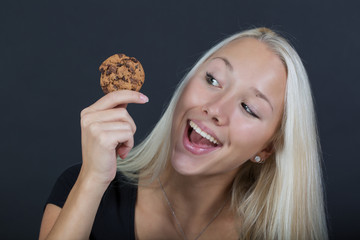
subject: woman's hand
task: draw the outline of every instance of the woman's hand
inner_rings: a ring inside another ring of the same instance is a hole
[[[122,90],[109,93],[90,106],[84,109],[81,113],[81,133],[83,161],[82,168],[80,174],[81,177],[94,181],[98,184],[103,184],[107,185],[114,179],[116,172],[116,163],[117,153],[123,160],[132,148],[134,144],[133,136],[136,130],[136,125],[126,109],[127,103],[145,103],[149,100],[146,96],[138,92],[126,90]]]
[[[69,194],[63,208],[50,204],[46,206],[41,226],[39,239],[89,239],[89,237],[96,214],[98,208],[103,195],[110,182],[114,179],[116,172],[116,155],[118,154],[124,159],[134,145],[133,136],[136,129],[134,122],[128,113],[126,107],[128,103],[145,103],[149,100],[145,95],[132,91],[124,90],[110,93],[103,97],[95,103],[81,112],[81,130],[83,161],[82,167],[79,176]]]

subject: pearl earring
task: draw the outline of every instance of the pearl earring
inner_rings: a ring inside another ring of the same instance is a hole
[[[260,163],[261,159],[261,157],[259,156],[255,156],[254,160],[258,163]]]

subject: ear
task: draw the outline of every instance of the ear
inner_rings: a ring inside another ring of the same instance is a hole
[[[262,163],[269,157],[274,153],[274,148],[273,143],[270,143],[267,147],[262,150],[253,157],[251,159],[252,162],[258,163]],[[260,157],[260,161],[259,162],[255,160],[255,157],[258,156]]]

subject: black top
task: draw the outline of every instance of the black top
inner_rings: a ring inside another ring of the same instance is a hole
[[[108,240],[115,239],[135,239],[134,221],[136,197],[137,197],[137,186],[131,184],[127,182],[125,177],[119,173],[117,173],[115,178],[111,183],[105,192],[100,203],[90,235],[90,240],[95,240],[104,239]],[[47,201],[47,202],[58,206],[62,208],[70,191],[75,183],[81,167],[81,163],[71,167],[64,171],[57,180]]]

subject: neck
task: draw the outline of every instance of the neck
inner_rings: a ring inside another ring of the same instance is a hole
[[[230,173],[221,175],[203,176],[185,176],[178,173],[171,166],[159,177],[163,185],[169,200],[173,207],[179,219],[182,220],[182,225],[190,221],[206,222],[214,215],[226,200],[227,202],[225,209],[230,205],[230,190],[235,173]]]
[[[171,169],[167,168],[160,176],[161,185],[157,180],[148,185],[142,185],[140,180],[136,209],[137,216],[151,216],[151,223],[144,224],[151,226],[155,223],[159,224],[162,234],[166,231],[165,235],[170,239],[181,236],[186,236],[181,239],[197,239],[202,236],[204,239],[215,238],[220,239],[224,237],[227,239],[237,236],[235,225],[236,217],[233,210],[230,207],[230,190],[235,174],[227,173],[225,178],[218,176],[184,176]],[[137,217],[140,226],[142,220],[147,218]],[[150,228],[149,232],[153,231],[154,227]],[[161,183],[164,186],[162,191]]]

